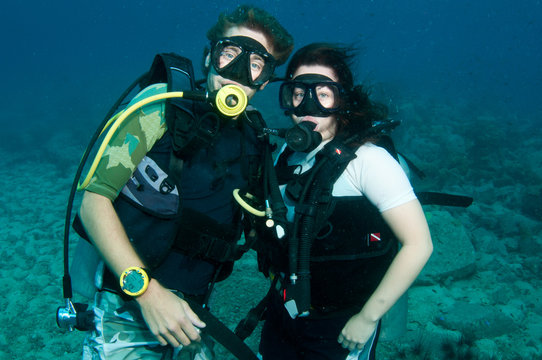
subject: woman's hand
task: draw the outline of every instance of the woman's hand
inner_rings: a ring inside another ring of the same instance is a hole
[[[199,341],[201,338],[198,329],[205,327],[205,323],[201,321],[197,315],[193,312],[188,303],[170,291],[161,286],[156,280],[152,279],[146,292],[137,298],[143,316],[150,330],[162,345],[169,344],[174,347],[182,345],[187,346],[193,341]]]
[[[338,342],[345,348],[349,349],[351,351],[358,350],[362,350],[368,340],[374,332],[377,326],[378,322],[367,319],[362,313],[358,313],[350,318],[342,330],[338,338]]]

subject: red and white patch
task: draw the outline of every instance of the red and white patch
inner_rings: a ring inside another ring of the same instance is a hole
[[[371,233],[369,236],[369,241],[372,242],[380,242],[381,240],[381,234],[379,233]]]

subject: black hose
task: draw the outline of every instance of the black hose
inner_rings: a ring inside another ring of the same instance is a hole
[[[75,175],[70,191],[69,197],[67,203],[66,213],[64,225],[64,249],[63,253],[64,263],[63,290],[63,294],[64,298],[68,299],[73,297],[71,282],[71,278],[69,272],[69,236],[74,199],[83,169],[92,149],[100,136],[102,130],[114,114],[122,102],[130,92],[148,76],[147,72],[135,80],[123,93],[111,108],[89,142]]]
[[[271,156],[270,146],[268,136],[265,136],[266,141],[265,146],[264,155],[263,178],[263,197],[264,201],[268,198],[270,190],[272,189],[270,184],[266,181],[269,177],[273,166]],[[268,207],[264,202],[264,208]]]
[[[289,255],[290,273],[298,273],[298,256],[299,240],[298,236],[299,232],[299,224],[301,216],[296,216],[293,227],[292,234],[290,238],[289,251]],[[311,184],[313,181],[315,176],[319,171],[322,166],[327,162],[328,158],[325,158],[314,166],[305,184]],[[299,198],[298,203],[299,205],[304,206],[306,196],[311,187],[312,186],[305,186]]]
[[[286,224],[286,218],[287,210],[282,197],[279,186],[277,176],[272,160],[270,153],[270,144],[267,145],[269,154],[268,165],[266,166],[267,170],[267,175],[266,177],[268,185],[269,191],[268,195],[270,200],[272,210],[275,221],[283,225]]]

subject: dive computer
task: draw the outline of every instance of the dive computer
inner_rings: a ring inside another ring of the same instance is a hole
[[[120,277],[120,286],[123,292],[128,295],[134,297],[140,296],[147,290],[150,280],[150,278],[146,270],[140,267],[129,267],[123,271]]]

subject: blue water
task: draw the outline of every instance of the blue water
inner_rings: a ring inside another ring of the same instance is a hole
[[[387,83],[405,93],[423,93],[446,99],[465,98],[492,107],[504,108],[523,113],[539,113],[542,109],[539,98],[542,93],[542,48],[539,44],[542,33],[542,3],[537,0],[486,0],[388,1],[259,0],[253,3],[271,12],[282,22],[295,37],[296,48],[313,41],[329,41],[353,44],[361,49],[356,75],[360,81]],[[203,46],[207,45],[205,33],[223,10],[232,9],[238,2],[211,2],[195,6],[193,1],[107,1],[77,2],[60,0],[49,2],[12,2],[3,6],[0,24],[2,35],[2,82],[0,102],[4,114],[40,122],[46,117],[49,124],[69,124],[83,115],[85,119],[100,118],[114,99],[134,77],[146,70],[157,52],[174,51],[193,59],[198,72]]]
[[[427,209],[429,216],[453,219],[447,222],[462,230],[476,250],[477,274],[458,282],[453,279],[414,288],[410,309],[418,316],[410,326],[429,338],[436,313],[459,305],[484,304],[502,324],[492,328],[493,334],[479,333],[477,346],[500,359],[539,358],[542,315],[540,253],[542,249],[542,100],[542,0],[394,0],[256,0],[252,3],[273,13],[295,38],[296,49],[313,41],[339,42],[359,48],[355,78],[373,88],[374,94],[404,121],[396,133],[395,142],[429,175],[423,184],[428,190],[445,191],[475,196],[475,203],[468,209]],[[202,50],[208,43],[205,34],[221,12],[233,10],[240,2],[171,0],[109,1],[56,1],[11,2],[0,7],[0,127],[0,268],[13,270],[5,286],[10,291],[0,298],[0,322],[13,332],[0,332],[0,359],[37,359],[30,350],[44,353],[38,358],[79,359],[81,334],[61,335],[53,321],[53,313],[61,301],[61,246],[63,213],[73,173],[90,135],[122,91],[138,76],[149,69],[156,52],[176,52],[192,59],[199,78]],[[281,121],[275,84],[254,99],[269,123]],[[383,348],[391,354],[413,345],[409,338]],[[231,307],[216,308],[229,314]]]

